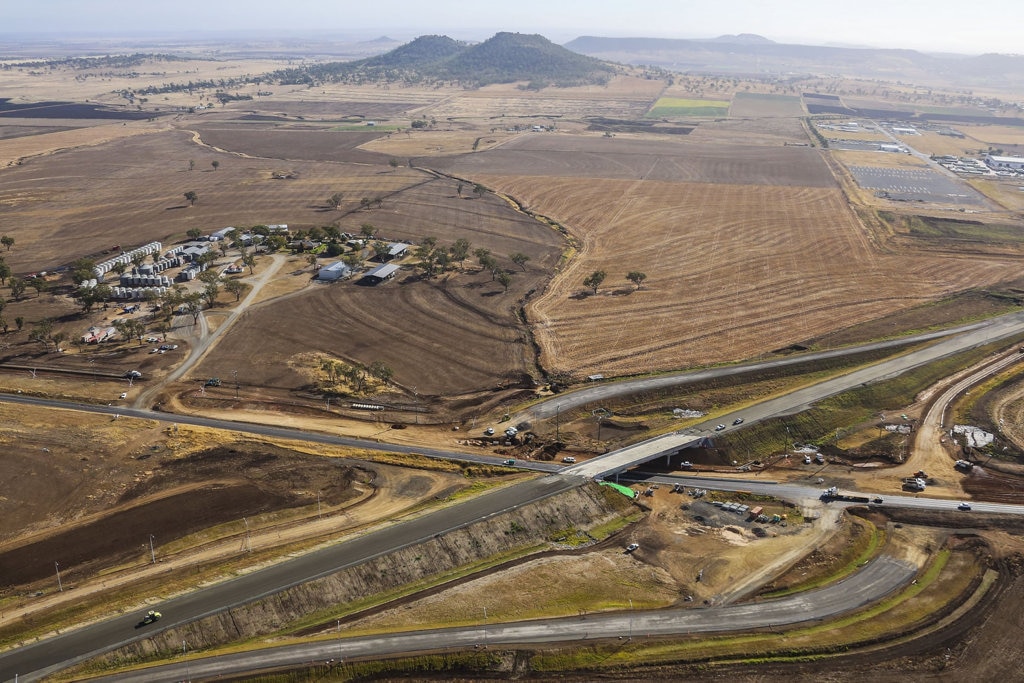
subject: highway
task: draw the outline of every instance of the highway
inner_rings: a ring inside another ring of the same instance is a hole
[[[547,476],[475,498],[449,508],[343,543],[153,606],[166,616],[159,628],[181,624],[242,604],[257,598],[324,575],[500,512],[568,490],[591,478],[607,476],[625,470],[689,442],[720,420],[728,425],[738,414],[718,417],[693,431],[667,435],[650,442],[621,449],[568,469],[552,463],[519,462],[523,467],[546,472],[561,472],[563,476]],[[861,384],[880,381],[954,353],[1024,331],[1024,314],[1014,314],[995,319],[989,324],[970,327],[922,348],[752,406],[741,412],[747,423],[800,411],[816,401]],[[137,613],[92,625],[0,654],[0,680],[10,680],[19,673],[19,680],[28,681],[141,637],[134,629]],[[198,425],[253,434],[400,453],[417,453],[428,457],[494,463],[495,457],[382,443],[255,424],[171,414],[142,409],[79,404],[10,394],[0,396],[0,400],[50,408],[79,410]],[[951,502],[915,497],[886,497],[886,504],[925,507],[951,506]],[[975,510],[1020,514],[1014,507],[977,502]],[[727,481],[716,483],[694,479],[693,486],[726,489]],[[778,487],[770,495],[807,497],[809,489],[789,493]],[[590,400],[566,393],[555,398],[560,407],[566,400]],[[731,483],[751,491],[750,480]],[[508,631],[508,637],[528,637]],[[734,369],[722,368],[725,375]]]
[[[103,678],[100,680],[121,683],[149,683],[224,676],[274,667],[298,666],[357,657],[368,658],[433,650],[472,649],[477,646],[507,646],[595,639],[636,638],[779,627],[822,620],[855,610],[897,590],[915,576],[917,568],[884,554],[844,580],[823,588],[772,600],[701,608],[609,612],[573,617],[337,639],[192,660]]]
[[[0,654],[0,681],[9,681],[19,674],[19,681],[30,681],[166,628],[184,624],[240,605],[414,544],[520,506],[555,495],[583,484],[586,480],[576,477],[548,476],[516,484],[350,540],[210,586],[146,608],[161,611],[165,618],[153,627],[135,630],[142,612],[128,614],[103,621]]]

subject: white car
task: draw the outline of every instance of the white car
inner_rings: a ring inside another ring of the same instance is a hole
[[[969,511],[972,509],[970,504],[966,502],[961,502],[956,509],[964,511]]]
[[[626,548],[626,552],[629,553],[633,552],[639,549],[639,544],[637,543],[630,543]]]
[[[568,464],[572,464],[576,463],[576,458],[572,456],[567,456],[562,459],[562,462]]]
[[[146,338],[146,342],[149,343],[156,343],[160,340],[156,337],[152,337],[152,336]]]
[[[122,392],[120,395],[120,399],[124,400],[125,399],[127,398],[127,392]]]
[[[489,427],[484,430],[484,434],[488,436],[489,436],[493,435],[495,431],[493,427]]]
[[[715,431],[721,431],[726,429],[727,428],[725,424],[719,424],[715,427]]]

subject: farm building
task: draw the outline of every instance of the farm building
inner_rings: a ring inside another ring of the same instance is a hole
[[[317,279],[327,281],[334,281],[346,277],[351,271],[350,267],[343,262],[339,261],[330,264],[321,268],[317,275]]]
[[[410,245],[403,243],[397,242],[388,244],[388,253],[384,260],[391,260],[402,257],[406,254]]]
[[[202,255],[211,249],[208,245],[197,243],[189,243],[184,247],[180,253],[183,260],[188,261],[197,261]]]
[[[992,169],[1007,170],[1024,170],[1024,157],[1000,156],[986,154],[984,158],[985,163]]]
[[[364,276],[363,280],[371,284],[375,285],[386,280],[393,279],[401,267],[396,264],[386,264],[377,267],[370,271]]]
[[[287,224],[272,224],[266,226],[270,234],[286,234],[289,232]]]
[[[100,343],[111,339],[117,335],[117,330],[113,327],[97,327],[93,326],[88,329],[86,333],[82,337],[82,342],[87,344]]]
[[[229,234],[237,228],[235,228],[230,226],[216,231],[211,234],[208,239],[212,242],[226,239]]]

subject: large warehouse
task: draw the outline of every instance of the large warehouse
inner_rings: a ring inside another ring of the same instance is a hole
[[[984,160],[987,165],[994,170],[1010,170],[1019,171],[1024,170],[1024,157],[985,155]]]

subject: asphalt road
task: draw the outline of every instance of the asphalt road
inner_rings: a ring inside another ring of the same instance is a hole
[[[956,335],[946,337],[926,347],[905,353],[757,404],[740,411],[719,416],[681,431],[672,433],[614,451],[566,469],[567,473],[596,478],[608,477],[691,444],[700,438],[741,428],[733,425],[735,418],[743,418],[745,426],[763,420],[797,413],[807,409],[817,402],[857,386],[884,381],[908,371],[968,349],[986,344],[990,341],[1024,332],[1024,314],[1018,313],[996,319],[985,326],[968,328]],[[716,424],[723,424],[727,427],[720,433],[714,430]],[[771,363],[762,367],[772,367]]]
[[[94,624],[0,654],[0,680],[9,681],[19,674],[19,681],[31,681],[100,653],[150,635],[158,630],[186,623],[260,598],[414,544],[506,511],[580,486],[586,480],[576,477],[548,476],[513,485],[375,532],[281,563],[148,607],[162,613],[164,618],[155,625],[135,630],[142,613],[133,613]]]
[[[595,472],[607,474],[626,469],[642,461],[628,448],[582,464],[590,467],[563,468],[555,464],[527,463],[523,466],[581,476],[547,477],[510,487],[381,531],[154,606],[166,616],[156,629],[187,622],[326,574],[485,517],[575,487]],[[859,384],[883,380],[935,360],[996,339],[1024,332],[1024,314],[1012,314],[979,326],[971,326],[932,345],[820,383],[746,409],[743,414],[748,423],[774,416],[798,412],[816,401]],[[134,614],[95,624],[0,655],[0,680],[13,679],[14,674],[22,674],[19,680],[34,680],[41,675],[140,637],[133,628],[140,615]],[[405,453],[417,453],[430,457],[494,463],[494,457],[388,444],[273,427],[119,407],[81,405],[17,395],[3,395],[1,401],[123,415],[246,432],[268,436]],[[934,502],[910,496],[905,504],[921,507],[951,505],[949,501]],[[551,400],[553,412],[569,399],[592,401],[581,392]],[[647,388],[643,381],[629,383],[629,392]],[[787,364],[787,360],[761,364],[762,369]],[[680,444],[693,439],[694,434],[679,435]],[[734,368],[721,368],[722,374],[730,374]],[[732,415],[718,418],[731,424]],[[744,491],[750,488],[748,481],[743,482]],[[652,448],[641,444],[632,448]]]
[[[186,424],[284,439],[297,440],[309,443],[317,443],[367,449],[382,452],[420,455],[431,458],[493,465],[501,463],[505,458],[491,455],[477,455],[460,451],[451,451],[426,447],[402,445],[361,438],[347,437],[260,424],[176,414],[130,407],[89,404],[35,397],[22,394],[0,394],[0,403],[16,403],[54,409],[61,409],[155,420],[171,424]],[[533,471],[552,473],[565,469],[559,464],[516,459],[516,467]]]
[[[916,567],[887,556],[881,556],[844,580],[823,588],[777,599],[751,603],[700,608],[644,611],[623,611],[564,618],[339,639],[287,646],[213,658],[200,658],[136,672],[106,677],[100,680],[122,683],[166,682],[237,674],[273,667],[295,666],[354,657],[375,657],[449,648],[471,649],[478,645],[503,646],[583,640],[708,633],[778,627],[827,619],[859,608],[895,591],[910,581],[916,573]]]

